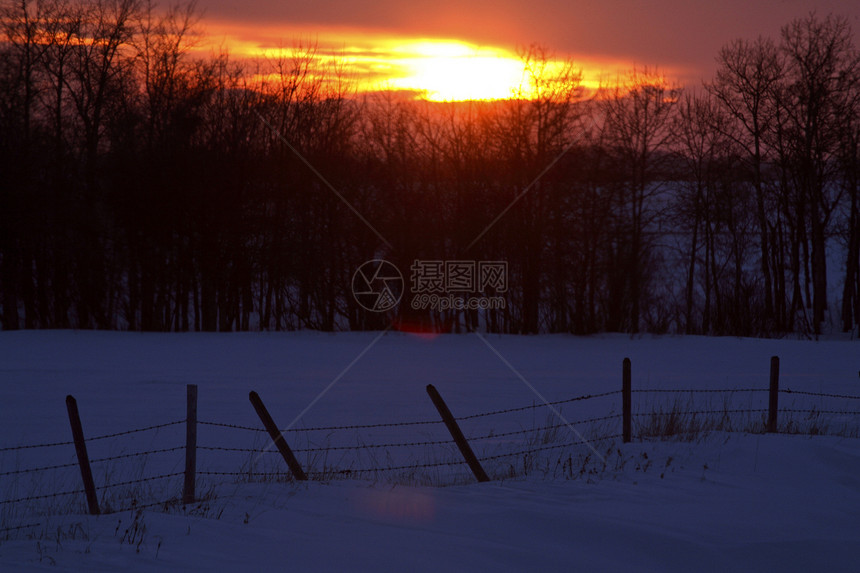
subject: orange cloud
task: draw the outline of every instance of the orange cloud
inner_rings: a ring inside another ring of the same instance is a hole
[[[203,50],[215,50],[226,47],[232,55],[241,58],[276,58],[314,47],[313,56],[319,63],[342,62],[349,76],[355,79],[358,91],[376,91],[382,89],[402,90],[430,100],[503,99],[512,97],[524,84],[525,76],[524,65],[514,46],[482,46],[460,39],[396,35],[381,30],[334,27],[312,29],[308,26],[262,26],[222,21],[206,22],[208,42],[201,46]],[[633,67],[634,63],[605,58],[581,58],[572,56],[575,68],[581,69],[585,88],[596,89],[603,82],[610,83]],[[560,68],[564,60],[571,56],[560,54],[549,66]]]

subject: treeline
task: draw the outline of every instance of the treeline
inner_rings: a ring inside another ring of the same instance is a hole
[[[719,51],[717,76],[701,88],[681,89],[655,70],[639,70],[595,93],[584,90],[576,64],[552,65],[552,55],[536,45],[521,52],[526,70],[521,96],[498,102],[429,103],[394,92],[359,93],[344,61],[319,54],[313,45],[297,46],[288,54],[256,61],[236,60],[226,53],[195,58],[196,21],[193,4],[162,10],[140,0],[4,0],[0,67],[0,322],[3,328],[90,328],[138,330],[375,329],[394,322],[452,331],[475,328],[505,333],[646,331],[769,336],[834,328],[855,332],[860,321],[860,63],[846,19],[812,15],[784,26],[779,39],[736,40]],[[507,308],[483,311],[413,311],[407,302],[386,316],[363,311],[351,294],[351,279],[359,264],[374,258],[388,259],[408,276],[413,260],[508,261]]]

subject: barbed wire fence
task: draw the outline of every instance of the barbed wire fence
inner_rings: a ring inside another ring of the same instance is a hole
[[[624,442],[719,431],[825,434],[860,437],[860,396],[778,388],[778,377],[772,371],[770,388],[711,389],[677,388],[632,389],[628,381],[621,389],[549,402],[554,406],[571,407],[588,404],[593,415],[562,423],[540,403],[437,419],[291,428],[272,437],[265,427],[214,420],[197,420],[196,412],[186,418],[87,438],[84,445],[75,440],[2,446],[0,454],[0,537],[38,525],[39,515],[87,512],[86,496],[93,495],[98,513],[113,513],[157,507],[167,511],[205,501],[217,482],[294,481],[298,478],[279,458],[284,448],[301,457],[307,480],[354,479],[437,485],[483,481],[475,466],[494,480],[567,465],[563,475],[574,475],[573,451],[584,445]],[[86,459],[86,464],[97,469],[92,491],[88,491],[80,453],[82,446],[106,445],[105,452],[122,439],[158,436],[159,444],[147,448],[123,446],[118,452]],[[54,462],[12,467],[9,457],[26,454],[26,459],[54,457]],[[778,397],[816,401],[777,409]],[[188,497],[189,454],[194,461],[190,480],[204,494]],[[763,393],[769,394],[767,408],[754,400]],[[632,394],[642,396],[635,412],[630,405]],[[202,443],[197,443],[198,427],[205,428]],[[584,447],[578,455],[594,464]],[[572,426],[583,430],[577,437],[568,429]],[[176,432],[185,428],[185,442]],[[596,399],[601,406],[589,406]]]
[[[82,513],[86,511],[84,500],[85,488],[80,487],[80,474],[76,472],[78,461],[21,467],[15,462],[10,461],[10,455],[25,451],[31,459],[35,453],[45,451],[49,456],[65,455],[69,460],[74,457],[74,440],[49,442],[0,447],[0,459],[4,462],[0,469],[0,534],[25,528],[26,525],[8,525],[19,518],[49,515],[53,513]],[[135,467],[126,465],[135,460],[142,462],[185,449],[185,444],[157,448],[141,449],[91,458],[89,462],[103,479],[99,487],[99,504],[108,513],[169,504],[172,500],[143,500],[154,492],[148,485],[180,476],[183,472],[146,473],[144,462]],[[146,433],[153,434],[163,429],[184,424],[186,420],[175,420],[169,422],[117,432],[89,437],[86,442],[91,445]],[[6,469],[14,462],[15,469]]]

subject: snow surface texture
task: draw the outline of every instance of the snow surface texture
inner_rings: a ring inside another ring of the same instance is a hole
[[[39,524],[0,534],[1,571],[441,571],[860,571],[860,438],[714,432],[686,440],[598,440],[594,444],[607,461],[605,469],[585,445],[554,451],[526,466],[518,457],[485,464],[494,481],[476,485],[465,466],[445,466],[394,476],[370,474],[300,484],[200,475],[197,492],[209,500],[190,508],[130,510],[94,517],[85,515],[82,495],[0,506],[3,527]],[[456,417],[541,403],[529,385],[550,401],[621,389],[621,359],[631,357],[634,389],[728,389],[767,388],[770,355],[781,356],[781,387],[812,392],[860,395],[860,346],[850,341],[812,342],[689,337],[506,337],[469,335],[422,338],[396,333],[298,334],[151,334],[76,332],[0,332],[0,447],[70,440],[64,396],[76,396],[86,436],[96,436],[185,419],[185,384],[199,385],[199,420],[260,427],[247,394],[255,389],[282,428],[313,402],[295,428],[439,419],[424,387],[434,383]],[[356,468],[457,459],[450,445],[361,452],[296,452],[305,468]],[[375,443],[447,440],[444,426],[438,425],[287,434],[295,450]],[[183,451],[175,451],[93,465],[96,485],[183,470]],[[143,450],[169,449],[184,443],[184,424],[87,444],[93,460]],[[485,436],[558,422],[545,407],[463,421],[466,436]],[[205,450],[198,452],[198,471],[283,470],[276,454]],[[80,488],[80,478],[74,467],[48,471],[49,483],[32,484],[29,474],[0,476],[0,499]],[[36,466],[74,462],[73,448],[0,451],[0,474]],[[199,445],[271,450],[260,433],[201,425]],[[523,448],[522,439],[552,444],[578,439],[565,427],[550,436],[540,432],[473,443],[479,457]],[[570,421],[619,413],[620,394],[558,406]],[[781,394],[781,409],[860,410],[858,402]],[[181,489],[181,476],[147,483],[131,491],[143,501],[173,498]],[[589,438],[620,433],[620,419],[574,427]],[[766,408],[767,394],[730,393],[731,408]],[[724,397],[680,394],[683,406],[725,409]],[[660,395],[634,394],[635,413],[668,406]],[[842,417],[834,428],[857,428],[857,416]],[[101,504],[125,503],[101,492]],[[634,419],[634,437],[646,420]]]

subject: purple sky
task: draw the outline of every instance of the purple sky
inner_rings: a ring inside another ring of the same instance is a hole
[[[512,48],[538,42],[559,54],[594,60],[620,60],[634,64],[686,70],[687,79],[712,76],[715,55],[722,45],[735,38],[761,35],[778,36],[780,27],[794,18],[805,16],[814,10],[822,17],[831,12],[847,16],[855,32],[860,28],[860,3],[834,0],[715,0],[707,2],[696,0],[450,0],[373,0],[362,2],[343,0],[322,0],[301,2],[277,0],[199,0],[208,28],[216,28],[219,22],[249,25],[247,35],[257,28],[283,28],[286,40],[296,36],[295,30],[324,33],[333,28],[343,28],[385,35],[454,38],[478,44]]]

